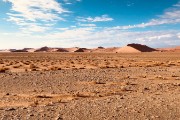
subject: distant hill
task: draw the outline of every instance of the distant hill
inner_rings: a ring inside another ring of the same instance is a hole
[[[141,52],[149,52],[158,51],[156,49],[149,47],[145,45],[137,44],[129,44],[126,46],[129,46],[136,49],[137,50]]]
[[[50,52],[50,48],[46,46],[41,48],[40,48],[34,51],[35,52]]]
[[[73,52],[79,49],[78,47],[73,47],[71,48],[62,48],[65,50],[69,52]]]
[[[85,48],[80,48],[75,51],[73,52],[90,52],[92,50]]]
[[[86,48],[73,47],[71,48],[55,48],[47,47],[47,46],[36,49],[35,48],[31,48],[17,49],[19,50],[14,49],[0,50],[0,52],[72,52],[70,53],[75,52],[85,52],[102,53],[133,53],[150,52],[157,52],[155,51],[164,52],[180,52],[180,46],[178,46],[171,48],[159,48],[155,49],[150,47],[146,45],[131,43],[133,44],[127,44],[126,46],[122,47],[113,47],[105,48],[101,46],[99,47],[90,49]]]
[[[69,51],[63,48],[58,48],[56,52],[69,52]]]
[[[40,48],[34,51],[35,52],[57,52],[58,48],[50,48],[46,46],[41,48]]]
[[[177,47],[167,48],[158,48],[159,51],[164,52],[180,52],[180,46],[175,46]]]
[[[114,53],[118,48],[119,50],[119,47],[115,47],[105,48],[101,47],[100,49],[99,47],[97,48],[91,49],[91,52],[98,53]]]
[[[14,52],[29,52],[25,50],[13,50],[15,51],[11,51]]]
[[[147,45],[136,44],[132,43],[134,44],[128,44],[128,45],[121,48],[115,50],[115,52],[120,53],[134,53],[147,52],[151,52],[158,51],[156,49],[146,46]]]

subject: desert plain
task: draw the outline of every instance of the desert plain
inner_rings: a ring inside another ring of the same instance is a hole
[[[180,52],[156,52],[134,53],[58,53],[0,53],[0,116],[1,120],[180,120]]]

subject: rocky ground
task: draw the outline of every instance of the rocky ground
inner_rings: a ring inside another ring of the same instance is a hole
[[[105,54],[97,53],[0,53],[0,118],[3,120],[52,120],[122,120],[179,120],[180,116],[180,53],[149,53],[127,54],[121,54],[109,53]]]

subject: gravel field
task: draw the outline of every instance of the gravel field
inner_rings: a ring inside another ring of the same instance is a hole
[[[0,53],[0,116],[1,120],[179,120],[180,116],[180,56],[179,52],[175,52],[161,53],[155,52],[153,53],[139,53],[135,54],[105,53]]]

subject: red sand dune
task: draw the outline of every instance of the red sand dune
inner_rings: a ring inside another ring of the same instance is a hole
[[[69,52],[69,51],[63,48],[57,48],[59,49],[55,52]]]
[[[50,48],[46,46],[41,48],[40,48],[34,51],[37,52],[47,52],[51,49]]]
[[[11,51],[14,52],[29,52],[25,50],[13,50],[15,51]]]
[[[31,48],[25,48],[21,50],[23,50],[29,52],[33,52],[37,49]]]
[[[85,48],[80,48],[77,50],[73,52],[90,52],[92,50]]]
[[[157,50],[152,48],[145,45],[137,44],[128,44],[127,46],[133,47],[134,48],[140,51],[141,52],[150,52],[157,51]]]
[[[91,52],[102,53],[111,53],[115,52],[116,49],[118,49],[118,47],[104,48],[98,48],[100,47],[93,49],[92,48]]]
[[[55,52],[59,49],[57,48],[50,48],[46,46],[44,47],[43,47],[34,51],[35,52]]]
[[[126,47],[119,48],[114,51],[114,52],[119,53],[138,53],[142,52],[134,48],[129,46],[124,46]]]
[[[146,46],[147,45],[136,44],[132,43],[134,44],[128,44],[127,46],[121,47],[112,47],[108,48],[100,47],[91,49],[75,47],[69,48],[50,48],[46,46],[38,49],[30,48],[26,48],[18,50],[14,49],[5,50],[1,50],[0,52],[87,52],[104,53],[132,53],[149,52],[159,51],[162,52],[180,52],[180,46],[179,46],[172,48],[160,48],[156,49]]]
[[[120,48],[115,51],[118,53],[134,53],[147,52],[151,52],[156,51],[158,50],[149,47],[145,45],[137,44],[128,44],[127,46]]]
[[[92,52],[104,52],[119,53],[134,53],[147,52],[151,52],[156,51],[158,50],[149,47],[145,45],[137,44],[129,44],[126,46],[122,47],[118,47],[106,48],[102,49],[96,48],[97,49],[92,49]]]
[[[73,52],[79,49],[78,47],[73,47],[71,48],[62,48],[65,50],[69,52]]]

